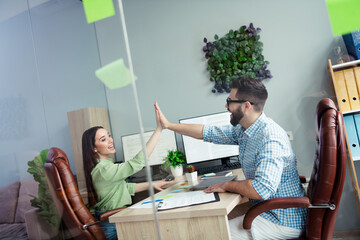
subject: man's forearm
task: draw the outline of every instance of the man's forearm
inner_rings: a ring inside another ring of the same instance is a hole
[[[201,124],[188,124],[172,123],[171,121],[167,127],[168,129],[176,132],[182,135],[184,135],[198,139],[203,139],[203,125]]]
[[[226,182],[225,186],[224,187],[226,191],[231,192],[237,193],[245,197],[257,200],[263,200],[261,196],[256,192],[251,183],[251,179],[247,179],[249,180],[239,181],[234,181]]]

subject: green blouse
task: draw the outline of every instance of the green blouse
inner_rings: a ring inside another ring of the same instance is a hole
[[[134,158],[130,160],[123,163],[117,164],[114,163],[113,159],[98,159],[98,163],[92,171],[91,174],[94,187],[97,194],[98,200],[97,204],[93,208],[92,210],[99,211],[105,211],[126,206],[132,203],[131,195],[132,197],[135,193],[135,183],[128,183],[124,180],[128,177],[139,171],[143,168],[145,164],[145,160],[144,155],[141,150]]]

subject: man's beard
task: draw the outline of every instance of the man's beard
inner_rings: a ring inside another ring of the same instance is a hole
[[[230,111],[232,114],[232,118],[230,119],[230,123],[235,127],[244,116],[244,114],[242,110],[241,111],[241,106],[239,106],[239,107],[236,111],[232,112]]]

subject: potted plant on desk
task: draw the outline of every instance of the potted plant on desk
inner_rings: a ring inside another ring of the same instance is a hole
[[[186,163],[186,160],[185,155],[180,151],[174,150],[170,150],[169,149],[168,154],[163,160],[164,161],[163,166],[164,164],[165,169],[167,169],[170,167],[172,175],[175,177],[181,176],[183,173],[183,165],[187,164]]]
[[[195,167],[193,165],[189,165],[186,167],[187,173],[185,174],[186,176],[186,178],[188,182],[193,182],[197,181],[197,171],[195,171]]]

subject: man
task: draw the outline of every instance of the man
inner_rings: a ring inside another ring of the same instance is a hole
[[[233,192],[249,198],[253,205],[263,200],[282,197],[296,197],[306,195],[299,179],[296,158],[286,133],[282,128],[264,114],[263,110],[268,94],[266,89],[262,82],[246,77],[233,80],[231,90],[225,106],[231,114],[230,125],[226,126],[212,126],[197,124],[179,124],[168,121],[161,111],[158,105],[154,105],[160,117],[160,121],[163,127],[188,136],[219,144],[239,144],[239,158],[246,180],[215,184],[206,189],[205,192]],[[252,224],[251,232],[243,229],[242,225],[243,217],[238,217],[229,221],[231,234],[233,239],[280,239],[295,238],[300,236],[305,225],[306,210],[299,208],[290,208],[288,209],[278,209],[266,212],[257,217]]]

